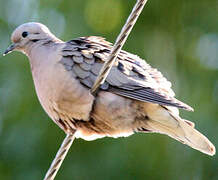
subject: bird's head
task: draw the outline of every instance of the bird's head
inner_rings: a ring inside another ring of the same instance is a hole
[[[3,55],[5,55],[15,50],[23,52],[25,52],[26,49],[35,43],[40,42],[38,41],[43,41],[57,39],[50,31],[46,26],[40,23],[32,22],[28,22],[30,23],[26,23],[19,26],[15,29],[11,36],[11,40],[13,44],[7,48]]]

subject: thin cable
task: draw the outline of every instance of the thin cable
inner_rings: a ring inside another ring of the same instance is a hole
[[[126,22],[126,23],[122,29],[121,32],[117,38],[110,55],[107,60],[104,64],[91,90],[91,94],[95,94],[101,84],[103,84],[113,65],[118,55],[131,31],[136,22],[144,7],[147,1],[148,0],[138,0]],[[72,134],[67,134],[63,142],[56,155],[56,156],[51,165],[45,176],[44,180],[54,180],[54,179],[56,175],[72,144],[75,138],[74,133]]]
[[[145,5],[147,1],[148,0],[138,0],[126,22],[126,23],[123,27],[112,49],[110,56],[109,56],[107,61],[106,61],[101,69],[99,74],[91,90],[91,92],[94,96],[95,95],[99,87],[103,84],[113,65],[117,57],[128,37],[132,29],[135,24]]]
[[[62,144],[57,153],[55,158],[52,163],[48,171],[47,172],[45,177],[44,180],[54,180],[55,177],[58,171],[61,166],[61,165],[67,154],[75,138],[74,133],[72,134],[67,134]]]

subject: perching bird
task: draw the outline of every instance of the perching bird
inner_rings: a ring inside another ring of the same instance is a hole
[[[112,45],[100,37],[91,36],[78,38],[67,42],[62,41],[53,35],[45,25],[39,23],[31,22],[19,26],[12,34],[11,39],[13,43],[5,52],[5,55],[14,50],[20,51],[28,56],[31,68],[36,91],[41,104],[52,120],[62,129],[67,133],[74,132],[76,137],[91,140],[107,136],[114,137],[128,136],[136,132],[155,133],[165,134],[204,153],[211,155],[215,155],[215,148],[211,142],[203,135],[194,128],[194,123],[180,118],[178,108],[193,111],[191,107],[176,99],[170,83],[158,70],[153,68],[142,59],[125,51],[121,51],[105,82],[100,88],[95,97],[90,93],[90,89],[94,83],[103,64],[109,55]]]

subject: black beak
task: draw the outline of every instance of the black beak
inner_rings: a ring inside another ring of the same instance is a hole
[[[3,56],[4,56],[8,54],[13,51],[16,47],[16,44],[13,44],[9,46],[3,54]]]

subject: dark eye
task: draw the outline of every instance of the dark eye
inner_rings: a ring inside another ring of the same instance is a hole
[[[24,38],[28,36],[28,31],[27,33],[26,31],[22,33],[22,37]]]

